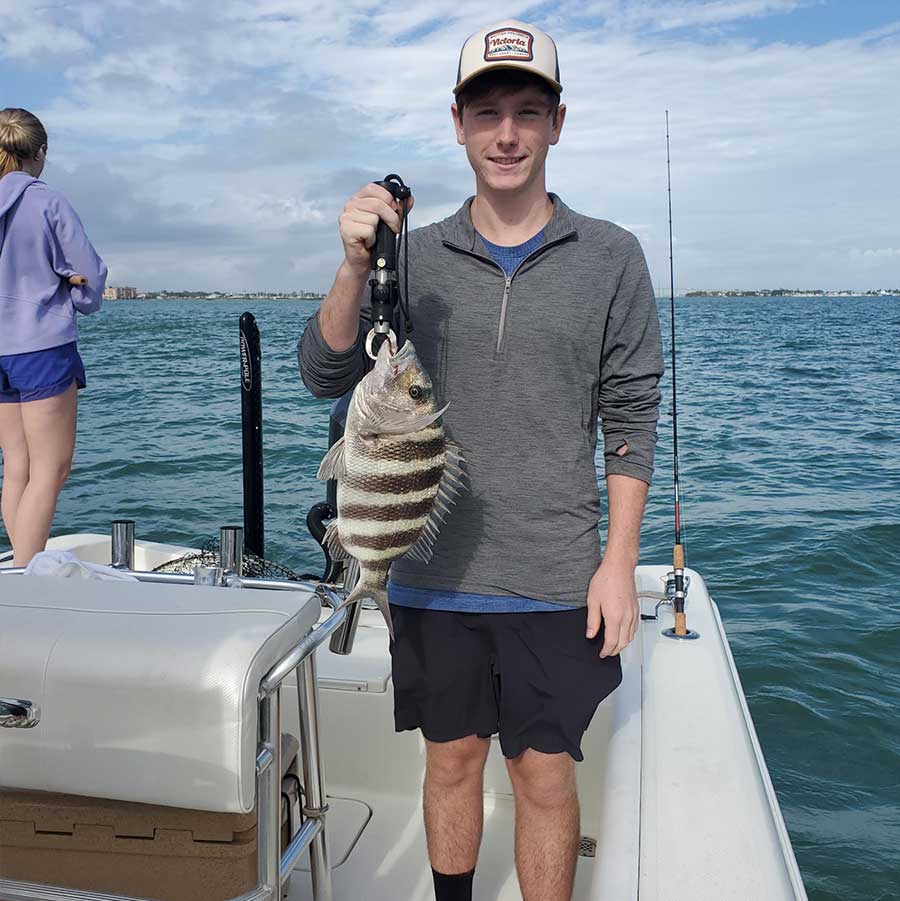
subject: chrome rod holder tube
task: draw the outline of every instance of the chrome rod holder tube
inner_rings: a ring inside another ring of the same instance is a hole
[[[135,521],[127,519],[113,520],[111,528],[111,566],[118,569],[134,570],[135,532]]]
[[[355,602],[347,606],[347,617],[343,625],[336,630],[332,637],[329,645],[331,652],[340,655],[349,655],[352,651],[362,610],[362,602]],[[345,567],[344,584],[344,596],[346,597],[359,580],[359,563],[352,557]],[[334,603],[332,596],[327,596],[330,602]]]
[[[222,526],[220,530],[220,566],[225,573],[242,576],[243,572],[244,531],[242,526]]]
[[[359,622],[362,610],[362,602],[355,602],[347,606],[347,617],[343,625],[336,630],[330,641],[330,652],[341,655],[349,655],[352,651]]]
[[[195,566],[193,579],[194,585],[216,586],[220,586],[224,585],[224,574],[222,568],[217,566]]]

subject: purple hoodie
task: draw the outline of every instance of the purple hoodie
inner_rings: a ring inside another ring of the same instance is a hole
[[[32,352],[62,345],[77,340],[76,312],[90,314],[100,308],[108,270],[90,243],[79,218],[65,197],[24,172],[17,171],[0,178],[0,355]],[[69,286],[67,278],[75,273],[87,277],[87,285],[81,287]]]

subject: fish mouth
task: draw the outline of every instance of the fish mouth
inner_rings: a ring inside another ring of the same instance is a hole
[[[389,341],[384,341],[378,353],[374,369],[380,378],[396,377],[416,361],[417,357],[412,341],[407,340],[395,353],[391,353]]]

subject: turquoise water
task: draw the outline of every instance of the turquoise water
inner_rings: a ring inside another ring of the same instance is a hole
[[[896,350],[900,326],[900,298],[694,298],[679,302],[679,440],[688,565],[702,572],[721,610],[750,707],[807,887],[813,901],[875,901],[900,898],[900,625],[896,589],[900,581],[900,446]],[[73,473],[60,501],[53,532],[107,531],[113,517],[134,518],[139,538],[195,545],[216,535],[219,525],[242,522],[240,404],[237,359],[237,318],[247,308],[256,314],[263,341],[267,556],[300,571],[321,571],[321,552],[305,532],[305,512],[324,495],[314,476],[326,446],[329,402],[313,400],[297,377],[294,345],[315,302],[110,302],[102,313],[82,321],[81,347],[90,385],[81,395],[78,446]],[[672,537],[670,382],[666,381],[656,482],[651,490],[642,542],[642,562],[670,562]],[[668,304],[660,304],[664,332],[668,333]]]

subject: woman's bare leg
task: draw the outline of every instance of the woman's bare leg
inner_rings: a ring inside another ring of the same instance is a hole
[[[0,408],[0,451],[3,459],[2,480],[0,484],[0,511],[10,544],[14,544],[14,524],[19,503],[28,481],[29,467],[29,458],[21,415],[21,405],[17,403],[1,403]]]
[[[66,392],[51,398],[20,404],[23,429],[27,445],[29,464],[28,482],[19,500],[13,524],[14,538],[14,566],[26,566],[34,555],[44,549],[49,535],[58,497],[70,471],[75,445],[77,410],[77,388],[74,382]]]

